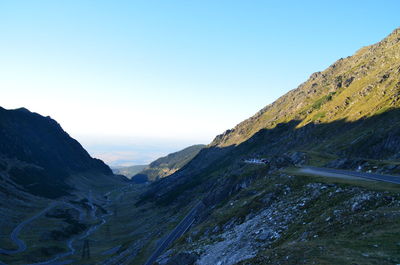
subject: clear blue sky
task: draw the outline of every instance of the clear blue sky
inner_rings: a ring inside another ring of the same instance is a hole
[[[124,139],[143,143],[161,141],[174,143],[176,148],[192,143],[209,143],[215,135],[233,126],[307,79],[311,73],[322,70],[341,57],[350,55],[363,46],[375,43],[400,26],[400,1],[188,1],[38,1],[2,0],[0,6],[0,105],[7,108],[25,107],[56,119],[73,136],[91,148],[98,143],[123,144]]]

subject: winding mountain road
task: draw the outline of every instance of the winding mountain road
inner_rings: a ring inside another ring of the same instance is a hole
[[[101,219],[100,223],[90,227],[83,235],[79,235],[68,239],[67,243],[68,251],[55,255],[54,257],[49,260],[44,261],[30,264],[27,265],[61,265],[73,263],[76,260],[70,260],[58,261],[61,259],[72,255],[76,253],[76,249],[73,245],[74,241],[78,239],[81,240],[87,237],[100,227],[102,225],[106,222],[105,217],[113,213],[109,213],[103,215],[99,217]],[[88,200],[88,204],[91,210],[89,214],[92,218],[96,219],[95,211],[96,213],[96,206],[93,204],[92,197],[93,199],[91,190],[89,193]],[[81,214],[80,217],[81,219]]]
[[[397,184],[400,184],[400,176],[389,175],[385,175],[381,174],[347,170],[330,168],[318,167],[308,166],[304,166],[299,169],[301,173],[308,173],[313,175],[317,175],[329,177],[350,178],[360,178],[372,180],[385,182]],[[244,163],[253,164],[263,164],[261,159],[257,159],[253,158],[251,159],[246,159]]]
[[[71,238],[67,241],[68,251],[58,254],[49,260],[31,264],[27,265],[61,265],[70,264],[76,261],[72,259],[59,261],[61,259],[75,254],[76,250],[73,244],[75,240],[82,240],[86,238],[96,231],[96,230],[107,222],[106,217],[115,214],[110,211],[110,212],[102,215],[97,218],[96,215],[96,210],[97,206],[93,202],[93,195],[90,189],[88,196],[88,204],[91,210],[88,214],[91,218],[101,220],[97,225],[92,226],[82,235],[78,235]],[[108,192],[104,194],[107,198],[106,203],[108,205],[114,202],[110,199],[108,197],[113,191],[118,190],[123,192],[125,188],[119,188]],[[75,208],[76,206],[70,205]]]
[[[44,214],[48,211],[55,207],[58,203],[59,202],[53,202],[47,207],[35,215],[25,220],[16,226],[10,235],[10,239],[17,247],[18,248],[14,250],[0,249],[0,254],[5,254],[10,255],[19,253],[25,251],[27,247],[24,241],[18,238],[18,236],[21,231],[25,226]]]
[[[44,209],[35,215],[25,220],[19,224],[15,227],[10,235],[10,239],[17,247],[17,249],[11,250],[4,249],[0,249],[0,254],[4,254],[9,255],[17,254],[23,252],[27,249],[26,243],[18,237],[21,231],[25,226],[46,213],[58,205],[66,205],[79,211],[79,219],[82,220],[84,214],[83,210],[70,203],[66,202],[60,202],[56,201],[58,202],[53,202]]]
[[[75,262],[75,260],[70,259],[72,260],[57,261],[59,260],[66,257],[70,256],[76,253],[76,249],[73,245],[74,241],[78,239],[82,240],[86,238],[99,228],[101,226],[106,223],[106,217],[112,214],[113,213],[107,213],[109,214],[105,214],[100,217],[101,219],[100,223],[91,227],[82,235],[71,238],[67,241],[67,245],[69,250],[66,252],[58,254],[51,259],[46,261],[36,263],[28,264],[29,265],[60,265],[69,264]]]
[[[345,170],[328,168],[306,166],[308,167],[303,167],[299,170],[304,173],[308,173],[330,177],[336,177],[341,177],[339,176],[345,177],[347,176],[367,179],[372,180],[385,182],[397,184],[400,184],[400,176],[386,175],[379,174],[354,171]]]
[[[46,213],[58,205],[66,205],[79,211],[79,219],[83,220],[85,214],[82,209],[68,202],[58,201],[53,202],[44,209],[35,215],[25,220],[19,224],[15,227],[10,235],[11,240],[17,247],[17,249],[11,250],[4,249],[0,249],[0,254],[11,255],[21,253],[27,249],[26,243],[18,237],[20,232],[25,226]],[[69,250],[66,252],[58,254],[49,260],[44,261],[31,264],[40,265],[50,264],[54,265],[69,264],[75,261],[73,260],[57,261],[60,259],[74,254],[76,250],[73,246],[73,242],[77,239],[83,239],[87,237],[91,234],[106,222],[106,217],[113,213],[108,213],[99,217],[100,223],[91,227],[82,235],[78,236],[68,239],[66,243]],[[91,210],[89,214],[92,218],[96,218],[95,214],[96,208],[92,201],[92,194],[90,193],[88,197],[88,204]],[[3,264],[5,263],[0,263],[0,265]]]

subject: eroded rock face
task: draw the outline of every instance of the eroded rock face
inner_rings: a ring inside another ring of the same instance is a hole
[[[282,233],[286,228],[287,224],[296,217],[296,211],[292,211],[292,213],[278,213],[278,208],[284,206],[278,203],[254,216],[243,223],[235,225],[229,229],[218,235],[215,238],[217,242],[213,244],[201,247],[197,250],[201,255],[196,264],[202,265],[209,264],[235,264],[240,261],[254,257],[261,248],[261,246],[269,245],[276,240],[279,239]]]

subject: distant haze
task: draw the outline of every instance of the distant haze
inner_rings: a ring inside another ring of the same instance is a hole
[[[192,142],[186,141],[178,141],[149,139],[131,138],[130,137],[108,138],[97,139],[84,136],[79,137],[81,143],[89,152],[93,156],[102,160],[112,167],[116,167],[136,165],[143,165],[148,164],[156,159],[166,155],[180,150],[192,144]]]

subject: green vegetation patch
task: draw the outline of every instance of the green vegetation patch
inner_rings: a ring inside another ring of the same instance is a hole
[[[320,98],[317,100],[312,104],[312,108],[316,110],[317,109],[318,109],[324,104],[329,101],[331,101],[333,96],[334,96],[336,92],[331,92],[327,95],[325,95]]]

